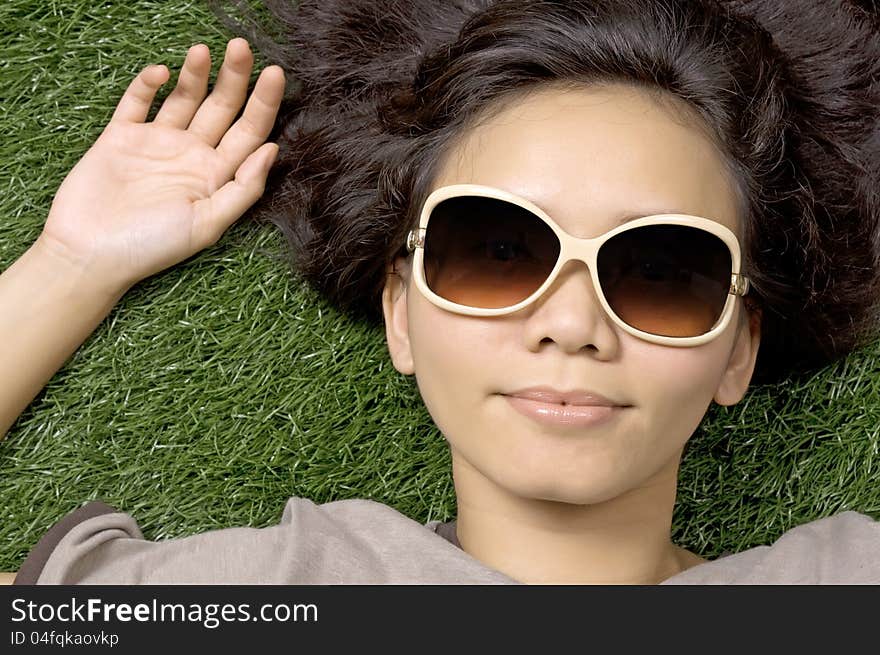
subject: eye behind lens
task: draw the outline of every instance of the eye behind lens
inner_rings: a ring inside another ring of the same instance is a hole
[[[617,234],[602,245],[597,256],[598,273],[603,292],[609,305],[619,318],[636,329],[660,336],[681,337],[699,336],[711,330],[721,316],[728,294],[732,263],[730,251],[726,243],[716,235],[696,227],[676,224],[663,224],[637,227]]]
[[[527,298],[543,284],[555,265],[560,249],[558,238],[548,224],[527,209],[501,199],[479,196],[457,196],[440,202],[433,210],[429,218],[424,247],[425,277],[429,288],[440,297],[465,306],[490,309],[513,306]]]

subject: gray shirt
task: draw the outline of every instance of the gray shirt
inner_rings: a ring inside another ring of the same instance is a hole
[[[31,551],[16,577],[15,584],[519,584],[516,580],[481,563],[460,548],[455,532],[455,521],[419,523],[386,505],[361,498],[317,504],[305,498],[289,498],[279,524],[263,528],[227,528],[159,542],[145,540],[136,521],[129,515],[96,500],[72,512],[55,524]],[[802,525],[785,532],[774,544],[750,549],[696,566],[665,580],[662,584],[764,584],[867,583],[880,584],[880,522],[860,513],[848,511]]]

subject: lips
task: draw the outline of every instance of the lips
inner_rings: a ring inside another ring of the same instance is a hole
[[[617,402],[595,391],[589,390],[576,390],[564,392],[550,387],[541,386],[537,387],[531,387],[503,394],[507,396],[540,402],[565,406],[569,405],[578,406],[600,406],[604,407],[627,406],[625,403]]]
[[[553,429],[566,431],[577,430],[580,435],[584,429],[591,431],[619,419],[630,405],[617,401],[592,390],[578,389],[564,392],[549,386],[537,386],[517,390],[509,393],[501,394],[512,408],[522,415],[539,425]]]

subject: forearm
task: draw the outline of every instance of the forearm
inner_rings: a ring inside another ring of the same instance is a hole
[[[67,360],[109,313],[126,291],[122,286],[117,287],[104,280],[97,280],[54,255],[38,240],[0,276],[0,439],[4,436],[23,411]]]

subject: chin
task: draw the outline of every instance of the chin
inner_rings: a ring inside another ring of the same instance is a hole
[[[576,505],[593,505],[611,500],[625,492],[624,486],[620,480],[612,481],[597,480],[595,476],[583,475],[571,480],[560,479],[557,471],[556,475],[543,475],[525,479],[521,475],[515,480],[509,480],[510,484],[503,485],[514,495],[523,498]]]

